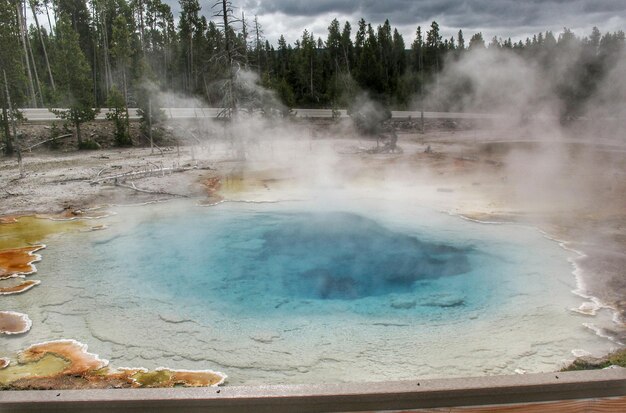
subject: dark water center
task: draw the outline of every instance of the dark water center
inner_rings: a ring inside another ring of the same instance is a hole
[[[180,302],[189,303],[194,299],[197,304],[257,313],[263,309],[272,310],[284,302],[303,302],[304,308],[315,311],[303,301],[315,300],[321,303],[328,300],[352,301],[369,297],[382,297],[391,293],[413,293],[424,289],[446,287],[444,292],[462,289],[465,281],[458,279],[456,288],[453,281],[434,284],[435,280],[470,272],[471,249],[423,241],[409,232],[390,230],[376,221],[354,213],[334,212],[297,212],[289,211],[255,212],[216,208],[201,213],[143,221],[131,231],[95,242],[97,256],[94,263],[109,273],[108,277],[119,274],[125,284],[134,281],[142,291],[147,287]]]
[[[279,268],[282,286],[290,295],[316,299],[339,299],[348,300],[397,292],[406,292],[414,287],[416,281],[462,274],[470,270],[466,249],[420,241],[415,237],[387,229],[374,221],[352,213],[326,213],[322,214],[298,214],[280,222],[262,234],[263,243],[258,257],[260,265],[265,265],[270,268]]]

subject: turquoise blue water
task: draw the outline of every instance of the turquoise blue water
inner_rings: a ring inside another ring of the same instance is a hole
[[[8,350],[15,351],[35,342],[59,338],[73,338],[90,345],[90,350],[112,361],[113,365],[220,370],[228,374],[230,384],[301,383],[390,380],[546,371],[552,371],[571,358],[573,348],[602,353],[611,346],[581,325],[589,319],[570,311],[583,301],[571,292],[576,286],[569,253],[531,227],[479,224],[410,204],[366,198],[261,204],[227,203],[212,207],[199,207],[188,201],[119,209],[117,215],[107,219],[108,230],[64,235],[50,240],[38,268],[42,285],[23,295],[7,297],[7,306],[28,313],[34,321],[30,334],[6,341]]]
[[[440,303],[432,300],[419,303],[420,310],[433,312],[442,307],[473,306],[483,302],[484,298],[479,289],[467,290],[468,285],[479,281],[483,274],[472,270],[472,262],[486,257],[483,252],[475,248],[420,240],[419,232],[390,230],[377,221],[354,213],[294,211],[262,212],[222,207],[183,218],[177,216],[142,223],[131,232],[95,242],[96,256],[94,266],[110,267],[109,271],[148,285],[177,301],[194,301],[194,305],[266,317],[288,317],[294,314],[318,313],[339,306],[348,311],[380,313],[380,307],[389,307],[388,301],[391,294],[416,296],[444,289],[446,296],[459,298],[445,300]],[[390,308],[399,311],[419,306],[417,302],[408,302]],[[493,265],[498,258],[492,257]]]

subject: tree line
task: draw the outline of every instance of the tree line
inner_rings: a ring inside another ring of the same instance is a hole
[[[176,91],[199,98],[208,106],[225,107],[231,111],[245,105],[244,92],[236,80],[243,73],[255,73],[262,87],[274,90],[286,107],[346,107],[360,91],[367,91],[372,98],[393,107],[406,108],[415,96],[421,96],[436,83],[440,72],[472,49],[504,49],[546,68],[567,61],[569,75],[558,84],[555,91],[565,103],[564,111],[573,114],[592,93],[596,84],[615,63],[619,50],[625,47],[624,31],[603,34],[596,28],[582,39],[567,29],[556,35],[548,31],[519,42],[498,38],[486,42],[481,33],[473,34],[467,42],[461,29],[454,37],[444,38],[436,21],[426,28],[418,27],[409,45],[388,20],[376,27],[362,18],[354,28],[347,22],[331,21],[323,38],[305,30],[299,39],[289,44],[282,35],[275,46],[268,41],[256,16],[248,17],[227,0],[218,1],[204,12],[198,0],[179,0],[181,10],[177,20],[169,5],[160,0],[4,0],[0,5],[0,81],[4,86],[0,97],[2,130],[6,138],[5,151],[10,150],[11,123],[19,118],[19,107],[65,108],[56,112],[74,126],[80,142],[80,124],[93,118],[98,107],[113,108],[107,116],[116,124],[116,139],[119,145],[129,144],[127,107],[140,107],[145,127],[159,117],[157,91]],[[451,102],[429,102],[432,110],[446,110]]]

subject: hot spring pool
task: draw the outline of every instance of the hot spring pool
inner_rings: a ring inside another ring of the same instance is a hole
[[[110,359],[115,366],[169,367],[219,370],[229,375],[229,384],[263,384],[393,380],[554,370],[571,357],[573,348],[604,353],[610,344],[583,327],[585,317],[570,311],[583,301],[570,292],[576,288],[569,253],[534,229],[520,226],[479,224],[419,207],[391,205],[371,198],[337,202],[227,203],[205,208],[186,202],[119,208],[118,214],[105,220],[109,227],[106,231],[67,234],[48,240],[48,249],[42,251],[43,261],[37,264],[42,285],[23,295],[6,297],[9,306],[29,314],[34,324],[29,334],[7,340],[12,352],[33,343],[58,338],[73,338],[88,344],[91,351]]]

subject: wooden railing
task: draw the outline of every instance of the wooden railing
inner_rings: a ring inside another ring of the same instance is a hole
[[[481,412],[626,412],[626,369],[615,368],[603,370],[454,379],[422,380],[358,384],[273,386],[202,388],[36,391],[0,391],[0,412],[64,411],[114,412],[252,412],[256,413],[307,412],[360,412],[401,410],[411,412],[427,411],[468,413]]]

